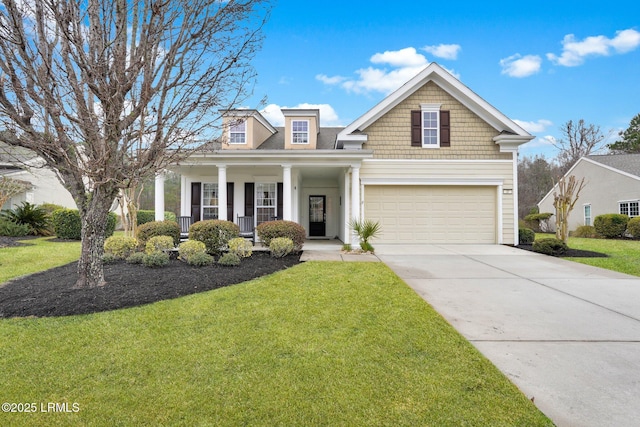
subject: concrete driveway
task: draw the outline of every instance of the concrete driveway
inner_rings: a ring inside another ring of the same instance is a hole
[[[499,245],[469,245],[397,246],[375,245],[377,255],[517,385],[548,416],[559,426],[640,426],[640,278]]]

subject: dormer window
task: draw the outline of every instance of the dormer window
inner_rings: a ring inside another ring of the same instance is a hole
[[[229,144],[246,144],[246,121],[242,120],[230,126],[230,131]]]
[[[309,144],[309,120],[294,120],[290,123],[292,123],[292,137],[291,144]]]

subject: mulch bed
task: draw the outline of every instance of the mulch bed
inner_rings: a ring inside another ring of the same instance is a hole
[[[605,258],[609,256],[602,253],[576,249],[570,248],[560,257],[570,257],[583,258],[598,257]],[[522,245],[515,246],[520,249],[531,251],[533,252],[533,248],[532,245],[525,245],[521,244]]]
[[[76,269],[77,263],[73,263],[10,281],[0,287],[0,318],[21,317],[51,317],[93,313],[141,305],[215,289],[243,282],[288,268],[299,263],[300,254],[292,255],[278,259],[272,257],[266,252],[256,252],[249,258],[243,259],[240,265],[235,267],[226,267],[215,264],[211,266],[199,268],[190,266],[181,261],[172,260],[169,265],[161,268],[153,268],[121,262],[104,266],[107,285],[98,288],[86,289],[73,289],[77,276]]]

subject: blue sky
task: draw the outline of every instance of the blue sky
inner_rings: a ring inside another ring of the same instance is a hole
[[[302,1],[278,0],[264,31],[266,39],[254,62],[259,77],[249,107],[256,107],[260,98],[267,96],[265,116],[279,126],[279,107],[320,107],[322,126],[347,125],[368,110],[430,62],[436,62],[448,69],[466,85],[499,110],[537,137],[520,149],[522,155],[545,154],[549,159],[557,153],[548,140],[561,137],[559,127],[567,121],[581,119],[599,126],[614,139],[618,131],[627,128],[632,117],[640,112],[640,1],[606,2],[562,1],[520,2],[463,2],[369,1]]]

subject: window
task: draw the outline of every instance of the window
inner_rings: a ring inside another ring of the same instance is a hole
[[[589,226],[591,226],[591,206],[590,204],[586,204],[585,206],[584,204],[584,225]]]
[[[292,144],[309,144],[309,121],[305,120],[292,120]]]
[[[202,186],[202,219],[205,220],[214,219],[218,219],[218,183],[204,183]]]
[[[243,120],[234,124],[230,125],[230,131],[229,144],[246,144],[246,121]]]
[[[630,217],[636,217],[640,216],[639,205],[639,201],[627,201],[623,202],[619,202],[619,213],[622,214],[627,215]]]
[[[277,187],[276,183],[256,183],[256,217],[258,226],[262,222],[274,220],[277,215],[276,209],[277,199]]]
[[[411,111],[411,147],[433,148],[450,147],[450,112],[446,110],[440,110],[440,104],[421,104],[421,110],[415,110]]]

